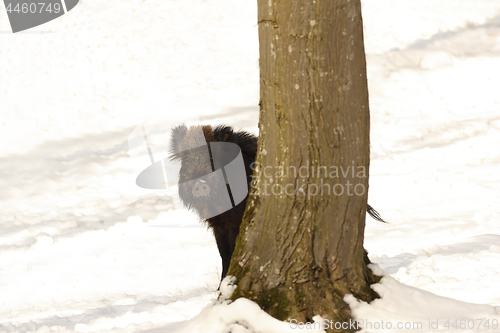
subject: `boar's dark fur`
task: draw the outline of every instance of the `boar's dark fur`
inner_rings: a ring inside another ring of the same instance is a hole
[[[207,149],[195,141],[200,140],[198,135],[200,127],[187,127],[182,125],[172,129],[171,150],[171,159],[180,159],[181,165],[179,177],[179,196],[186,206],[203,216],[203,212],[208,209],[207,205],[214,205],[213,200],[208,200],[204,197],[194,197],[191,184],[185,182],[212,173],[212,163],[206,159],[211,157],[206,155]],[[246,205],[246,199],[234,207],[216,216],[206,219],[209,227],[213,231],[222,261],[222,279],[226,276],[239,231]],[[236,132],[229,126],[220,125],[214,128],[207,126],[201,126],[206,142],[229,142],[238,145],[241,150],[249,187],[252,175],[251,164],[255,159],[257,148],[257,137],[249,133],[242,131]],[[223,189],[210,188],[211,197],[217,197],[217,192]],[[189,149],[194,146],[200,146],[200,149]]]

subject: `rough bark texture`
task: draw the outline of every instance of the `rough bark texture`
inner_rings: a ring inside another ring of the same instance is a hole
[[[229,273],[237,277],[238,286],[232,298],[246,297],[255,301],[270,314],[281,320],[311,321],[316,314],[338,322],[350,321],[351,315],[349,307],[343,300],[344,294],[352,294],[365,301],[372,301],[378,295],[368,286],[375,278],[366,266],[368,260],[363,249],[363,236],[367,203],[369,152],[369,119],[368,96],[360,0],[258,0],[260,55],[261,112],[259,125],[260,133],[255,176]],[[337,167],[337,178],[333,173]],[[296,174],[290,166],[295,166]]]

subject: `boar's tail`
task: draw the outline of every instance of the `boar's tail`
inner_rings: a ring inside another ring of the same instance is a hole
[[[374,219],[380,222],[387,223],[389,223],[383,219],[382,218],[380,214],[372,207],[369,205],[367,205],[367,213]]]

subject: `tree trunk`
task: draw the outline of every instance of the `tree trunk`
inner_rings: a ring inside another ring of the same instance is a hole
[[[253,182],[235,251],[228,274],[236,276],[238,286],[232,298],[246,297],[257,302],[266,312],[281,320],[311,321],[315,314],[337,322],[348,322],[351,317],[349,306],[343,301],[344,294],[352,294],[359,299],[370,301],[379,296],[368,286],[376,279],[366,266],[368,260],[362,245],[367,201],[369,156],[369,118],[368,95],[360,0],[258,0],[260,55],[260,137]]]

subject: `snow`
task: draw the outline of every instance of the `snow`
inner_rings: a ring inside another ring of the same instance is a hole
[[[162,127],[187,118],[214,124],[223,123],[257,133],[259,89],[257,24],[255,1],[137,0],[82,1],[68,14],[24,33],[11,34],[5,11],[0,7],[0,189],[0,332],[295,332],[299,328],[273,319],[248,300],[226,301],[234,287],[229,278],[221,285],[222,297],[218,292],[221,263],[213,237],[194,215],[178,207],[170,190],[147,190],[136,187],[133,179],[149,162],[132,158],[128,140],[141,123]],[[499,332],[500,310],[500,172],[500,94],[500,3],[488,0],[364,0],[363,5],[371,113],[371,137],[370,202],[391,224],[380,224],[368,218],[364,242],[376,271],[385,277],[373,288],[383,297],[369,305],[345,296],[365,332],[404,332],[395,323],[423,323],[411,332]],[[155,158],[164,158],[161,136],[151,139]],[[455,319],[469,323],[469,328],[451,327]],[[322,332],[317,324],[309,332]]]

